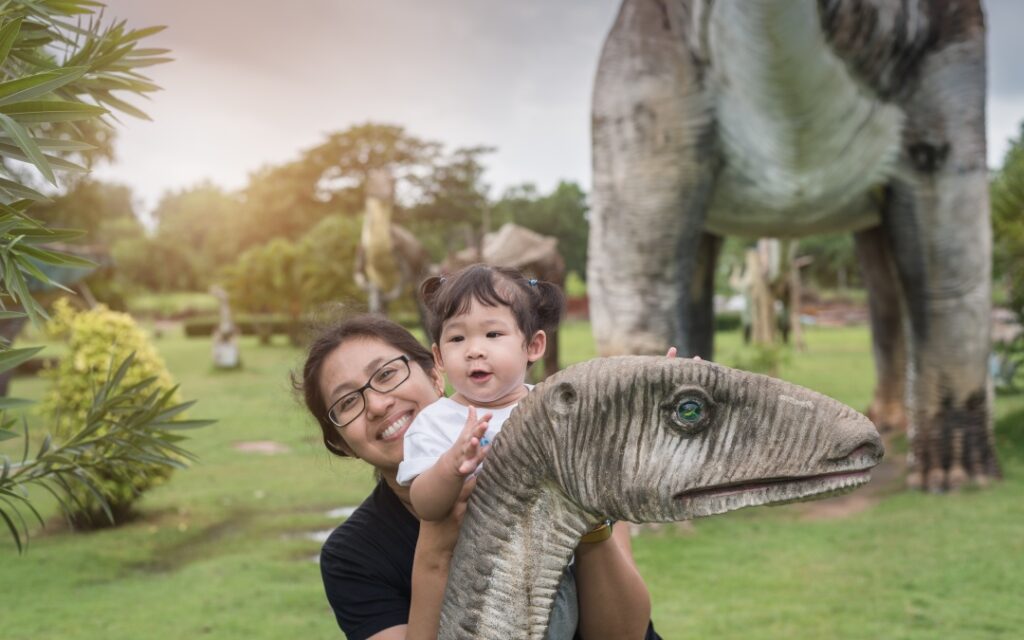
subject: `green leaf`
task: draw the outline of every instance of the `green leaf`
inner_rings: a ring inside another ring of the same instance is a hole
[[[22,408],[35,404],[36,401],[25,399],[6,397],[0,397],[0,410],[6,410]],[[5,437],[0,437],[0,440],[9,439]],[[14,437],[18,437],[16,433]]]
[[[39,201],[50,201],[47,197],[41,193],[11,180],[0,178],[0,189],[5,190],[11,194],[32,200]]]
[[[0,372],[4,372],[12,369],[29,359],[41,351],[44,347],[26,347],[28,348],[11,349],[4,351],[0,351]]]
[[[0,494],[6,495],[13,499],[17,500],[31,511],[41,526],[45,526],[45,522],[37,509],[33,505],[29,499],[23,496],[8,490],[0,490]]]
[[[11,439],[18,438],[20,434],[16,433],[16,432],[5,429],[0,429],[0,441],[10,440]]]
[[[57,182],[51,167],[39,148],[32,139],[27,130],[9,116],[5,114],[0,114],[0,126],[15,142],[25,155],[28,161],[36,167],[50,183],[56,186]]]
[[[22,20],[19,18],[9,22],[0,27],[0,64],[6,61],[8,54],[20,31]]]
[[[41,244],[59,242],[65,242],[79,238],[84,235],[84,231],[76,229],[50,228],[40,226],[36,227],[19,227],[11,229],[11,234],[23,236],[21,244]],[[52,252],[60,254],[64,252]]]
[[[48,163],[51,168],[55,168],[77,173],[87,173],[89,170],[84,166],[71,162],[60,157],[46,154],[40,156]],[[14,159],[36,164],[19,146],[2,142],[9,139],[0,137],[0,156],[8,157]],[[0,114],[0,118],[6,118],[18,126],[16,122],[7,116]]]
[[[151,118],[144,112],[133,105],[117,98],[108,92],[98,92],[94,95],[97,100],[110,106],[122,112],[140,119],[151,121]]]
[[[159,25],[155,26],[133,30],[126,34],[121,41],[125,43],[137,41],[160,32],[166,29],[167,26]]]
[[[96,146],[88,143],[76,140],[35,137],[34,139],[37,145],[42,149],[48,151],[76,152],[93,150],[97,148]]]
[[[66,266],[82,268],[93,268],[97,266],[95,262],[68,253],[38,248],[23,243],[18,245],[16,251],[44,263],[59,266]]]
[[[22,123],[39,123],[89,120],[108,113],[108,110],[103,107],[84,103],[64,100],[42,100],[38,101],[26,101],[8,105],[0,105],[0,113],[5,113]]]
[[[23,553],[23,547],[21,542],[21,538],[18,531],[13,522],[4,510],[0,507],[0,515],[6,523],[11,532],[12,536],[13,537],[19,554]]]
[[[33,74],[5,82],[0,83],[0,105],[6,105],[31,99],[46,95],[80,78],[88,71],[88,67],[68,67],[60,69]]]
[[[26,315],[25,313],[18,311],[0,310],[0,320],[13,319],[25,317]]]

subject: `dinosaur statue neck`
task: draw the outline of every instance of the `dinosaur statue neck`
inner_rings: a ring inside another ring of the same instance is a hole
[[[507,640],[524,637],[523,630],[528,629],[527,638],[541,640],[545,637],[554,594],[558,591],[560,579],[579,539],[592,523],[593,518],[569,503],[561,492],[549,485],[527,488],[527,482],[520,482],[520,491],[491,484],[475,488],[473,499],[481,498],[464,522],[455,555],[467,561],[452,564],[441,618],[442,640]]]
[[[362,243],[364,247],[377,251],[390,251],[392,245],[390,232],[391,224],[391,208],[390,204],[376,197],[368,196],[366,200],[364,222],[362,230]]]
[[[855,201],[889,174],[898,156],[902,114],[896,106],[884,104],[850,74],[846,62],[837,55],[822,32],[814,0],[729,0],[713,4],[708,25],[709,57],[714,61],[709,72],[718,94],[718,125],[723,133],[723,152],[729,161],[709,221],[709,229],[747,228],[739,223],[756,210],[759,223],[775,229],[791,224],[794,214],[822,229],[861,228],[877,222],[875,214],[862,213]],[[754,235],[777,235],[766,231]]]

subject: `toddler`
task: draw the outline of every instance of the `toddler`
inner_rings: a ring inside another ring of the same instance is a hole
[[[518,270],[474,264],[447,278],[433,277],[424,282],[420,292],[428,311],[428,331],[436,364],[456,392],[421,410],[404,436],[404,458],[398,469],[398,483],[409,486],[412,504],[419,518],[434,521],[443,519],[455,505],[466,479],[486,457],[487,447],[519,401],[530,391],[525,382],[528,367],[544,355],[548,331],[556,329],[566,304],[561,289],[550,283],[526,279]]]

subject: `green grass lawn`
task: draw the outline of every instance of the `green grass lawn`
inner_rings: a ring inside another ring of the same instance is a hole
[[[69,534],[55,514],[48,528],[34,533],[27,555],[19,556],[5,537],[0,545],[0,636],[6,639],[267,638],[331,638],[340,636],[325,600],[314,558],[320,544],[305,534],[334,527],[338,520],[325,514],[334,507],[357,504],[373,485],[367,466],[330,458],[318,441],[318,432],[291,397],[287,373],[300,363],[301,353],[281,342],[261,348],[254,339],[242,339],[244,370],[230,373],[213,371],[208,340],[165,335],[156,342],[187,398],[200,400],[191,416],[218,419],[218,424],[193,432],[189,447],[201,460],[143,498],[140,519],[116,530]],[[654,596],[654,622],[665,638],[1024,638],[1024,481],[1024,395],[998,399],[998,438],[1007,480],[989,489],[944,497],[895,491],[867,510],[845,518],[808,520],[800,506],[746,510],[697,522],[689,530],[667,527],[635,537],[635,555]],[[874,384],[866,329],[810,330],[807,353],[791,355],[781,375],[863,409]],[[576,322],[563,331],[563,361],[579,361],[594,355],[588,325]],[[269,439],[287,445],[289,452],[273,455],[238,451],[235,443]],[[718,338],[719,359],[728,364],[745,356],[736,333]],[[12,394],[37,398],[43,388],[38,380],[16,379]],[[12,453],[11,443],[2,444],[0,451]]]

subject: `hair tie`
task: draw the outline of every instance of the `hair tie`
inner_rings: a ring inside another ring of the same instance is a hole
[[[443,284],[446,280],[447,279],[446,276],[440,276],[438,279],[438,283],[441,284]]]
[[[530,279],[529,281],[529,285],[532,287],[536,287],[538,282],[537,279]]]

